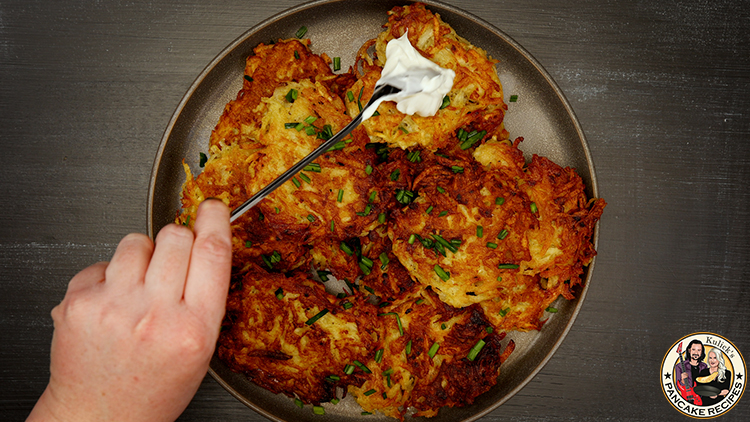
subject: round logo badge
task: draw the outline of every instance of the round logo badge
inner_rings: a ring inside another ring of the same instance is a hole
[[[662,389],[667,399],[674,408],[685,415],[697,419],[708,419],[717,417],[731,410],[744,394],[746,369],[745,361],[738,349],[728,339],[716,334],[703,332],[688,335],[674,343],[663,359],[661,367]]]

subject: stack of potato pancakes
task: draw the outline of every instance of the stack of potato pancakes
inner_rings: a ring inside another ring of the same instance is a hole
[[[501,363],[514,351],[513,341],[502,342],[507,330],[539,330],[551,303],[561,295],[570,300],[595,252],[591,240],[606,201],[586,198],[582,179],[573,171],[536,155],[528,162],[502,125],[507,108],[494,61],[420,4],[391,9],[384,32],[361,47],[356,64],[346,72],[334,73],[329,56],[311,52],[309,40],[296,38],[258,46],[246,62],[243,86],[236,99],[228,103],[210,139],[207,161],[201,173],[194,178],[188,166],[178,223],[192,226],[198,204],[208,197],[218,198],[234,209],[351,121],[368,101],[384,64],[386,42],[405,33],[422,56],[456,72],[454,85],[435,117],[405,116],[389,101],[350,135],[233,223],[233,277],[217,353],[226,365],[270,391],[294,397],[298,404],[336,403],[346,394],[352,395],[366,413],[378,411],[401,420],[408,411],[418,416],[434,416],[442,406],[466,406],[496,383]]]

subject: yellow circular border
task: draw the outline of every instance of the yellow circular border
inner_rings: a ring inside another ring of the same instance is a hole
[[[664,388],[664,383],[662,380],[665,370],[664,366],[667,358],[679,342],[680,343],[691,337],[703,335],[709,336],[707,335],[715,336],[730,344],[737,352],[742,363],[742,369],[744,369],[744,376],[747,377],[747,367],[743,356],[739,349],[729,340],[723,336],[712,332],[698,332],[696,333],[689,334],[674,342],[670,347],[662,360],[659,377],[662,391],[666,399],[675,410],[684,415],[694,419],[699,419],[703,420],[708,419],[712,419],[724,415],[735,407],[744,394],[747,383],[747,379],[743,380],[742,391],[734,402],[730,407],[718,414],[712,416],[702,417],[696,416],[685,412],[674,404],[667,394]],[[737,374],[735,370],[734,374],[735,378]],[[674,389],[677,390],[676,384]],[[734,362],[731,362],[734,367]]]

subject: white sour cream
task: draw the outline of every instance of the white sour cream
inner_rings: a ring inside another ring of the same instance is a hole
[[[409,115],[417,114],[424,117],[434,116],[442,104],[443,98],[452,88],[455,75],[454,70],[442,68],[423,56],[410,44],[407,31],[403,36],[390,40],[386,47],[386,61],[376,87],[386,84],[402,89],[397,93],[384,96],[363,111],[363,121],[372,116],[382,101],[395,101],[400,112]]]

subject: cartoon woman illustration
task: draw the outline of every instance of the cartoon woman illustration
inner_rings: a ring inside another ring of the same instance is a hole
[[[709,386],[715,388],[716,394],[709,396],[702,396],[702,406],[709,406],[717,403],[724,399],[728,393],[732,378],[732,373],[727,369],[723,353],[715,347],[707,353],[708,363],[708,367],[700,371],[699,376],[696,380],[697,382],[696,391],[702,391],[698,386]]]

